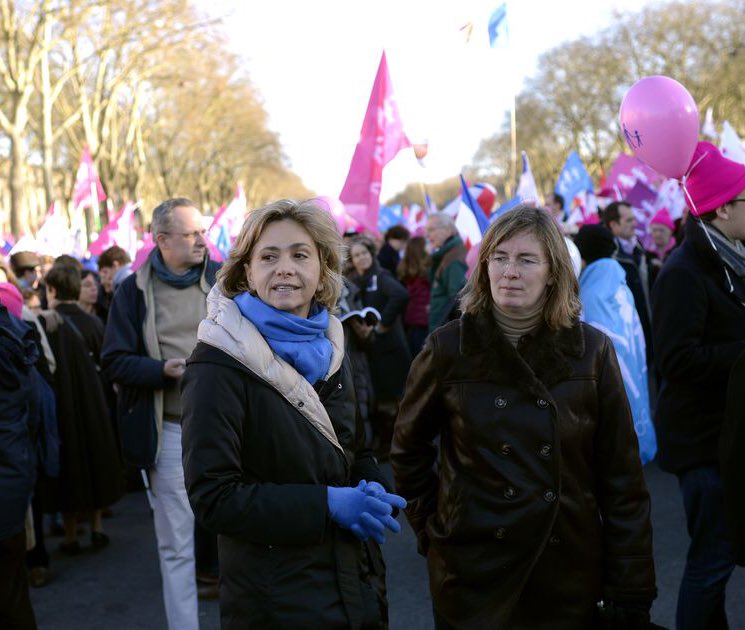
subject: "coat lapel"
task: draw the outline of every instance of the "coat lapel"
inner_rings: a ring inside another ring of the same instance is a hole
[[[550,399],[549,387],[572,376],[573,371],[570,359],[581,357],[585,350],[584,337],[579,322],[570,328],[554,332],[543,326],[523,344],[518,352],[507,339],[490,313],[480,313],[475,315],[463,314],[461,321],[461,337],[460,342],[462,354],[472,357],[481,376],[494,381],[515,383],[517,387],[535,396]]]

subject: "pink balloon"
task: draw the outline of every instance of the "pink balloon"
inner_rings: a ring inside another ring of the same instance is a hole
[[[668,177],[679,179],[685,174],[690,163],[698,140],[699,114],[695,101],[683,85],[671,78],[657,75],[643,78],[635,83],[627,92],[620,107],[619,118],[622,133],[628,145],[636,156],[658,172]]]

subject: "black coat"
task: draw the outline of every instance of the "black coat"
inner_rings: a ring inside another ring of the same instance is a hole
[[[153,464],[157,448],[157,438],[154,395],[156,390],[163,390],[167,384],[167,378],[163,372],[164,361],[149,356],[145,341],[144,330],[147,313],[145,295],[137,285],[138,273],[133,273],[123,281],[116,291],[109,311],[102,351],[102,362],[107,379],[118,386],[117,405],[117,419],[126,462],[139,467],[147,467]],[[217,271],[221,265],[217,263],[205,258],[204,277],[209,286],[214,285]]]
[[[391,273],[395,278],[397,275],[397,270],[400,260],[399,252],[394,249],[391,245],[386,242],[381,247],[377,255],[377,259],[381,267]]]
[[[743,352],[734,364],[729,380],[724,422],[720,442],[720,465],[724,498],[724,504],[729,536],[737,564],[745,566],[745,464],[743,457],[745,446],[745,352]]]
[[[76,304],[61,304],[55,312],[44,314],[49,342],[56,359],[55,389],[60,447],[60,472],[54,508],[65,513],[104,508],[116,502],[124,493],[124,479],[118,449],[96,360],[100,352],[103,332],[100,320],[83,312]],[[68,319],[60,324],[52,322],[61,314]]]
[[[201,524],[219,535],[221,627],[225,629],[266,628],[360,628],[364,618],[376,615],[380,603],[370,582],[359,573],[365,549],[350,533],[333,523],[328,515],[326,486],[349,486],[361,479],[384,481],[373,456],[357,457],[363,435],[355,417],[351,370],[347,360],[328,380],[317,383],[315,389],[330,418],[343,451],[337,448],[301,413],[302,400],[287,399],[265,379],[222,350],[200,341],[189,360],[182,383],[183,419],[183,457],[186,486],[195,515]]]
[[[456,628],[485,628],[576,629],[589,627],[598,601],[651,603],[656,594],[649,512],[650,504],[639,458],[637,438],[613,346],[605,335],[585,323],[553,334],[545,328],[520,342],[516,351],[489,313],[476,316],[467,314],[433,332],[413,363],[396,423],[391,458],[397,489],[409,502],[406,513],[427,558],[434,609]],[[435,438],[440,435],[440,459],[436,466]]]
[[[695,467],[716,464],[718,460],[717,448],[723,421],[729,374],[733,364],[745,347],[745,308],[740,302],[745,299],[745,285],[730,273],[737,293],[729,292],[723,264],[711,247],[701,226],[691,218],[685,225],[686,237],[682,245],[670,254],[656,281],[652,298],[656,365],[661,378],[655,416],[658,445],[658,461],[662,469],[677,474]]]
[[[25,518],[35,483],[36,457],[34,453],[33,436],[38,427],[34,425],[33,401],[35,387],[34,364],[39,356],[29,326],[11,315],[4,306],[0,304],[0,494],[2,506],[0,513],[0,540],[12,537],[24,529]]]
[[[352,326],[352,320],[346,318],[343,322],[345,341],[345,353],[351,363],[357,407],[363,422],[368,420],[374,407],[375,399],[371,373],[367,353],[375,338],[375,332],[365,339],[359,337]],[[360,292],[356,285],[345,277],[343,295],[338,304],[340,317],[351,311],[360,310],[365,306],[362,302]]]
[[[411,355],[403,327],[402,319],[409,297],[408,291],[393,275],[374,261],[372,267],[363,275],[353,274],[351,279],[359,288],[361,300],[364,306],[372,306],[381,313],[381,324],[388,328],[388,332],[377,332],[368,350],[369,362],[376,399],[380,402],[396,400],[401,397],[411,361]]]

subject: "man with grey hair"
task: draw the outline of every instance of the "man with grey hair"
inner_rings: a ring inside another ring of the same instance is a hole
[[[425,230],[426,236],[433,249],[430,273],[430,301],[428,319],[430,332],[449,321],[451,314],[457,312],[458,295],[466,283],[466,250],[452,218],[447,214],[440,212],[429,216]]]
[[[218,264],[209,260],[201,213],[190,199],[174,198],[162,202],[153,212],[151,232],[156,246],[142,267],[123,281],[113,298],[102,351],[102,360],[107,377],[118,386],[118,419],[124,460],[146,471],[149,481],[162,578],[165,609],[169,630],[197,630],[199,626],[194,547],[194,517],[186,495],[181,457],[181,418],[180,383],[187,359],[196,345],[198,324],[206,317],[206,297],[215,281]]]

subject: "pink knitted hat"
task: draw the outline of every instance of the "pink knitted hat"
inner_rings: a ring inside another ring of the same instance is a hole
[[[690,208],[692,215],[698,216],[717,209],[735,197],[745,189],[745,165],[735,162],[724,157],[716,146],[708,142],[702,141],[696,147],[685,183],[686,188],[696,208]]]
[[[672,231],[670,232],[675,232],[675,227],[667,208],[663,207],[654,215],[650,222],[650,225],[658,224],[666,227]]]
[[[10,283],[6,282],[2,282],[0,285],[0,303],[6,307],[10,313],[19,319],[22,317],[23,297],[17,287]]]

